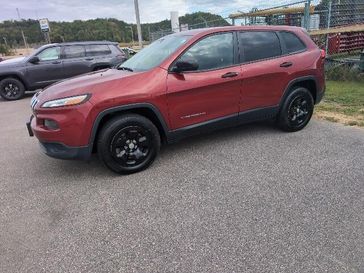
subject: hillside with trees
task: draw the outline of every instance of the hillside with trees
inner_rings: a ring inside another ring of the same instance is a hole
[[[136,24],[130,24],[120,20],[114,19],[95,19],[85,21],[77,20],[70,22],[50,22],[50,26],[51,30],[50,35],[52,42],[91,40],[107,40],[128,43],[132,41],[132,35],[131,26],[134,34],[133,40],[137,40]],[[7,44],[12,47],[24,46],[21,34],[20,28],[23,30],[29,44],[41,44],[45,42],[44,37],[40,30],[39,24],[37,20],[28,19],[20,21],[8,21],[0,22],[0,44],[4,44],[6,39]],[[221,16],[209,13],[197,12],[198,13],[188,14],[180,17],[180,24],[187,24],[193,28],[209,26],[217,26],[230,25]],[[142,32],[143,40],[149,41],[150,33],[170,29],[170,20],[164,20],[156,23],[152,23],[142,24]]]

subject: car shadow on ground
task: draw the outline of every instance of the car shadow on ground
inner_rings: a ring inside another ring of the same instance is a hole
[[[248,135],[275,134],[283,133],[276,128],[275,129],[273,121],[266,121],[262,122],[242,125],[222,130],[217,130],[211,133],[192,136],[184,139],[176,143],[164,145],[163,144],[161,149],[160,154],[154,163],[149,167],[148,171],[153,171],[153,168],[158,168],[159,164],[164,164],[170,158],[179,159],[175,155],[185,151],[193,147],[194,152],[198,152],[198,149],[204,149],[210,146],[212,151],[223,145],[227,142],[243,138]],[[50,161],[52,166],[53,171],[60,173],[60,175],[73,177],[79,177],[83,175],[91,175],[95,177],[111,178],[121,176],[107,169],[99,159],[97,155],[93,154],[91,158],[87,161],[61,160],[57,160],[55,159]]]

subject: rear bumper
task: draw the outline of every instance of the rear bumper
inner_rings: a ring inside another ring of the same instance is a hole
[[[80,147],[70,147],[65,145],[61,143],[57,143],[39,142],[42,150],[45,154],[51,157],[59,159],[77,159],[86,160],[91,157],[92,150],[93,149],[88,146]]]

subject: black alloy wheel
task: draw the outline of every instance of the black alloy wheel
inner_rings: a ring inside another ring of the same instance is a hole
[[[138,126],[129,126],[122,129],[114,135],[110,145],[111,152],[115,160],[122,166],[127,167],[132,166],[136,166],[144,162],[148,156],[151,149],[151,137],[150,132],[142,127]]]
[[[0,83],[0,94],[3,99],[8,101],[17,100],[23,97],[25,92],[25,90],[24,86],[19,80],[12,78],[5,78],[7,79],[3,79]]]
[[[314,105],[314,101],[312,95],[309,90],[303,87],[295,87],[289,94],[281,106],[279,114],[277,118],[277,123],[280,128],[285,131],[292,132],[298,131],[302,129],[307,125],[311,118],[313,113]]]
[[[308,104],[307,98],[306,100],[304,96],[297,96],[291,103],[288,110],[288,119],[292,127],[293,126],[298,126],[306,121],[309,113]]]
[[[97,145],[97,151],[100,158],[107,167],[113,171],[122,174],[128,174],[138,172],[147,168],[155,159],[159,151],[161,143],[159,132],[155,125],[148,119],[143,116],[135,114],[126,114],[121,116],[115,117],[108,121],[103,127],[99,135]]]

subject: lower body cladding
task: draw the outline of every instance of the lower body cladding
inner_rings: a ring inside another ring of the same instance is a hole
[[[39,142],[41,148],[44,153],[49,156],[54,158],[61,159],[76,159],[87,160],[90,156],[92,152],[92,148],[88,146],[82,147],[70,147],[65,145],[61,143],[55,143]]]
[[[57,142],[50,142],[39,140],[39,143],[42,151],[47,155],[54,158],[61,159],[74,159],[87,160],[91,156],[92,150],[92,146],[73,147],[65,145],[65,144]],[[32,128],[32,121],[34,122],[35,117],[32,115],[30,118],[29,122],[25,123],[30,137],[34,137],[34,132]]]
[[[323,98],[325,94],[325,86],[324,89],[320,92],[317,93],[316,97],[315,104],[319,104]]]
[[[195,135],[229,127],[233,127],[239,125],[256,121],[263,120],[275,117],[278,113],[279,107],[275,105],[274,107],[270,107],[251,110],[208,121],[201,123],[192,125],[172,131],[165,132],[167,143],[174,143],[184,138]],[[59,159],[78,159],[85,160],[89,159],[92,153],[94,140],[85,146],[78,147],[68,146],[62,143],[56,142],[50,142],[40,139],[39,141],[43,152],[48,156]],[[34,135],[31,125],[33,115],[27,123],[27,128],[30,136]]]

